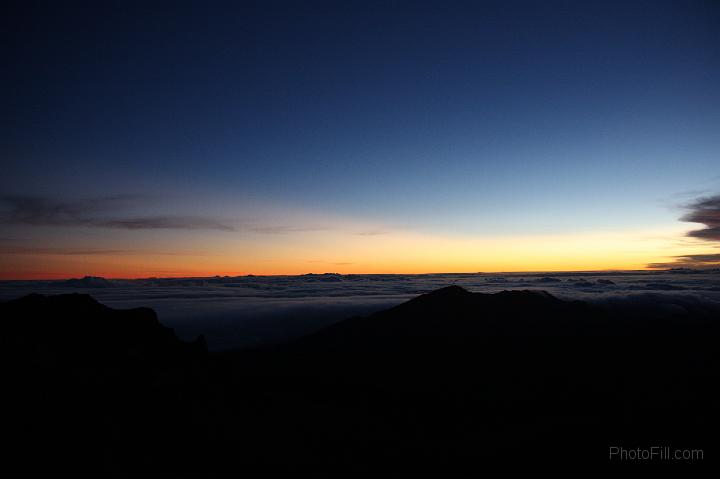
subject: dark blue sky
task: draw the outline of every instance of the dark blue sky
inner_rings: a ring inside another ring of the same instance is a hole
[[[174,214],[173,206],[191,204],[219,216],[246,215],[251,205],[300,208],[320,214],[356,217],[428,231],[449,231],[471,234],[558,232],[659,225],[678,215],[658,204],[678,193],[716,187],[720,168],[720,16],[717,2],[577,2],[499,2],[175,2],[152,6],[152,2],[21,2],[3,14],[3,113],[1,193],[63,200],[108,195],[151,195],[167,199],[161,208]]]

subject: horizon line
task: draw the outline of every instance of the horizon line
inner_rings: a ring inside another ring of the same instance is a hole
[[[53,278],[40,277],[36,278],[14,278],[0,279],[4,282],[21,281],[63,281],[75,279],[94,278],[99,278],[107,280],[138,281],[142,280],[175,279],[202,279],[225,278],[256,277],[298,277],[314,275],[363,276],[415,276],[438,275],[529,275],[545,274],[550,275],[590,274],[594,273],[599,274],[624,273],[665,272],[681,270],[693,271],[715,270],[719,268],[702,269],[698,268],[656,268],[634,269],[575,270],[543,270],[509,271],[444,272],[400,273],[345,273],[329,272],[316,273],[312,272],[295,274],[255,274],[251,273],[241,274],[220,274],[196,276],[148,276],[126,277],[115,277],[89,274],[82,276],[72,276]]]

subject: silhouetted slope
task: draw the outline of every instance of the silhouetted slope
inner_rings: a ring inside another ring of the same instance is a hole
[[[205,379],[206,347],[201,337],[194,343],[179,342],[172,330],[161,325],[153,310],[146,308],[116,310],[103,306],[87,295],[73,294],[47,297],[32,295],[0,305],[0,338],[6,419],[3,423],[6,459],[2,465],[10,469],[15,462],[21,474],[13,473],[14,477],[42,477],[46,475],[91,475],[104,478],[110,474],[140,476],[136,468],[160,475],[180,469],[175,454],[183,452],[187,438],[205,429],[206,425],[189,425],[186,418],[203,410],[203,400],[191,399]]]
[[[4,378],[12,416],[5,433],[14,440],[14,454],[30,469],[102,471],[95,476],[216,477],[251,475],[258,467],[266,474],[330,473],[333,477],[429,473],[439,477],[476,477],[487,472],[489,463],[562,466],[574,463],[593,470],[608,464],[608,446],[643,447],[664,445],[705,449],[705,464],[711,464],[718,444],[720,364],[717,349],[720,318],[698,311],[660,318],[636,309],[619,314],[534,291],[508,291],[495,294],[471,293],[454,286],[422,295],[397,307],[362,318],[352,318],[282,347],[205,356],[201,344],[182,343],[145,308],[116,312],[83,295],[44,297],[35,295],[1,305]]]
[[[393,308],[364,317],[352,318],[335,324],[318,332],[295,341],[291,347],[299,349],[372,350],[382,349],[393,350],[415,343],[431,343],[439,347],[448,343],[473,345],[488,341],[503,341],[521,338],[544,337],[549,341],[559,337],[575,337],[594,342],[610,337],[661,337],[702,336],[719,332],[713,316],[698,314],[692,315],[684,314],[660,319],[637,310],[630,314],[613,314],[598,307],[579,301],[563,301],[543,291],[504,291],[492,294],[471,293],[458,286],[450,286],[417,297]]]
[[[96,367],[106,362],[131,361],[174,361],[185,355],[207,353],[202,336],[192,345],[179,341],[172,330],[161,325],[154,311],[148,308],[139,308],[128,310],[115,310],[98,303],[90,295],[74,294],[47,297],[35,294],[0,305],[3,318],[3,348],[5,352],[31,358],[48,366],[59,366],[64,363],[89,363]]]
[[[494,294],[471,293],[458,286],[450,286],[418,297],[391,309],[373,314],[366,318],[355,318],[340,322],[297,342],[307,347],[350,348],[369,348],[386,347],[392,349],[410,341],[453,342],[465,342],[481,340],[490,336],[577,334],[592,333],[598,326],[598,322],[604,322],[601,313],[582,302],[563,302],[543,291],[506,291]]]
[[[540,291],[509,291],[493,294],[471,293],[455,286],[428,293],[391,309],[365,317],[346,320],[287,346],[275,370],[326,385],[329,376],[345,387],[361,386],[341,396],[365,395],[372,386],[382,401],[370,407],[372,417],[404,418],[408,422],[394,430],[398,435],[393,461],[401,463],[425,457],[426,466],[451,467],[463,473],[477,472],[477,461],[510,460],[520,454],[527,461],[558,464],[572,462],[606,465],[609,445],[653,445],[659,443],[710,448],[715,442],[720,402],[718,396],[719,363],[716,345],[720,336],[720,318],[696,314],[659,318],[636,311],[631,314],[613,314],[581,302],[566,302]],[[336,394],[320,385],[325,398]]]

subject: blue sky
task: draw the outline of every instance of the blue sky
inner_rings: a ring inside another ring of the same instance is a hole
[[[720,12],[714,2],[568,2],[441,2],[307,2],[177,3],[172,7],[120,1],[99,5],[20,4],[6,17],[8,72],[4,79],[1,193],[62,201],[116,195],[142,195],[157,198],[153,207],[171,215],[199,214],[228,218],[301,210],[304,214],[346,218],[428,233],[476,235],[569,233],[603,230],[654,228],[672,224],[680,214],[667,204],[687,190],[714,194],[719,186],[720,120]],[[21,237],[8,226],[8,237]]]

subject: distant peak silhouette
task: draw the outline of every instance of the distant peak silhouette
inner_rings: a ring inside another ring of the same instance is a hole
[[[473,294],[461,286],[455,285],[444,287],[422,295],[414,300],[419,300],[423,298],[444,299],[454,298],[469,295]]]
[[[81,288],[104,288],[113,286],[112,282],[102,277],[94,276],[85,276],[79,279],[75,278],[69,279],[63,283],[67,286]]]

